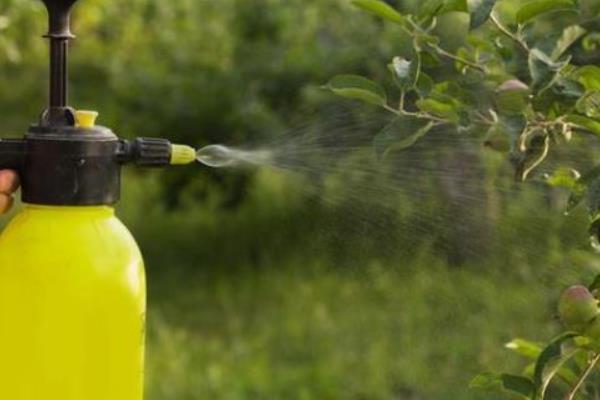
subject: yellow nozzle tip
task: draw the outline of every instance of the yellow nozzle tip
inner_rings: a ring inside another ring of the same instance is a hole
[[[99,114],[99,113],[95,111],[85,110],[77,110],[75,113],[75,117],[77,126],[81,128],[91,128],[95,127],[96,120]]]
[[[196,159],[196,150],[190,146],[173,144],[171,148],[171,165],[183,165],[193,163]]]

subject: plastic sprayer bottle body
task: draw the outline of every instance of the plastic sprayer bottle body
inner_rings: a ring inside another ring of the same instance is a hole
[[[130,141],[119,138],[110,129],[95,125],[96,112],[78,112],[67,106],[67,50],[70,37],[69,21],[70,9],[77,0],[43,0],[49,12],[50,28],[47,35],[51,52],[49,105],[22,139],[0,140],[0,169],[14,169],[20,174],[23,201],[28,204],[0,236],[0,400],[142,400],[143,394],[144,333],[146,288],[143,261],[134,239],[115,215],[111,206],[119,201],[121,168],[128,163],[143,167],[163,167],[194,162],[197,153],[191,147],[175,145],[164,139],[140,138]]]
[[[54,207],[26,206],[0,237],[0,399],[29,400],[142,400],[143,391],[144,328],[146,292],[143,262],[134,239],[109,207]]]

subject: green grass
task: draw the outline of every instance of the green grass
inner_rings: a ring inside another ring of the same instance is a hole
[[[149,400],[237,399],[490,399],[490,394],[473,392],[468,389],[469,380],[477,373],[491,368],[495,370],[514,369],[526,364],[501,346],[515,335],[547,340],[555,330],[552,314],[554,299],[542,285],[506,279],[489,271],[449,268],[428,255],[410,265],[384,266],[375,262],[362,268],[348,270],[291,261],[288,265],[227,273],[162,273],[151,285],[147,387]]]

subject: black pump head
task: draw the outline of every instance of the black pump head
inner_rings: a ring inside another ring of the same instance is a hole
[[[50,126],[73,126],[75,122],[73,112],[68,106],[68,43],[70,39],[74,38],[70,30],[70,16],[73,5],[78,0],[42,0],[47,7],[49,18],[49,29],[46,36],[50,41],[50,96],[49,107],[43,114],[41,120],[41,125]]]
[[[37,124],[32,125],[23,139],[13,140],[0,140],[0,169],[12,169],[18,171],[22,184],[22,197],[25,202],[35,204],[65,206],[111,205],[118,201],[120,193],[120,172],[123,165],[131,163],[146,167],[164,167],[168,165],[194,162],[195,150],[182,146],[173,146],[168,140],[139,138],[131,142],[120,139],[108,128],[96,126],[93,121],[82,119],[83,112],[76,113],[67,103],[67,53],[69,40],[73,38],[69,24],[71,8],[77,0],[42,0],[48,9],[50,25],[47,37],[50,41],[50,103]]]

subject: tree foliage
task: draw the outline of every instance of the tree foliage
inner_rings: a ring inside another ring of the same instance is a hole
[[[396,88],[387,91],[374,81],[356,76],[334,77],[327,86],[336,94],[374,104],[387,110],[397,122],[397,126],[410,127],[410,131],[400,135],[392,135],[388,127],[373,139],[377,155],[385,154],[389,148],[407,148],[436,127],[443,127],[480,138],[486,147],[506,154],[514,166],[516,180],[524,181],[537,175],[538,169],[558,147],[570,142],[575,135],[600,136],[600,86],[599,49],[600,6],[589,0],[533,0],[529,1],[465,0],[427,0],[415,13],[402,13],[380,0],[352,0],[355,6],[392,24],[412,41],[412,52],[394,57],[389,67]],[[591,190],[600,180],[600,168],[594,168],[589,172],[581,174],[577,171],[566,175],[560,169],[555,177],[546,177],[547,184],[567,187],[573,191],[568,205],[571,209],[587,197],[593,238],[597,236],[600,225],[600,191]],[[437,29],[439,20],[449,13],[468,15],[468,31],[460,45],[449,49]],[[545,27],[548,23],[552,23],[551,35]]]

